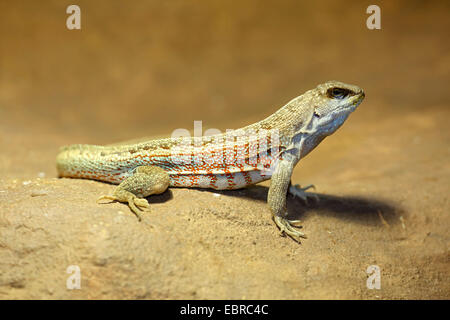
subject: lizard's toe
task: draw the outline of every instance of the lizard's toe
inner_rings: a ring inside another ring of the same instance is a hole
[[[298,228],[302,228],[301,221],[302,220],[288,220],[289,224],[294,227]]]
[[[287,235],[289,236],[296,241],[300,243],[300,238],[306,238],[306,235],[298,230],[294,229],[294,226],[298,220],[294,221],[294,225],[291,225],[292,222],[284,218],[278,216],[274,216],[273,219],[275,223],[279,228],[282,234],[283,235]]]
[[[149,208],[150,206],[147,200],[142,198],[136,198],[132,201],[134,201],[135,205],[141,209],[142,211],[142,208]]]
[[[115,197],[110,195],[104,195],[100,197],[95,201],[98,203],[100,202],[98,201],[105,200],[117,201],[119,200]]]
[[[128,205],[133,212],[137,217],[140,222],[142,220],[141,215],[142,212],[144,212],[144,210],[138,207],[138,202],[141,206],[142,205],[142,201],[140,204],[138,200],[143,200],[147,201],[144,199],[139,199],[134,197],[128,200]],[[148,206],[148,203],[147,204]]]

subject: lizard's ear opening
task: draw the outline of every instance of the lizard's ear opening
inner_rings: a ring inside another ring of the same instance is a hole
[[[337,87],[332,87],[327,90],[327,96],[332,99],[343,99],[349,95],[355,94],[351,91],[351,90],[343,88]]]

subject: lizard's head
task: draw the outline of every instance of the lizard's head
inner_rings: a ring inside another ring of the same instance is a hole
[[[351,85],[336,81],[329,81],[325,83],[318,85],[316,89],[312,90],[312,99],[315,106],[314,113],[314,127],[321,127],[323,135],[329,135],[339,128],[346,119],[350,113],[354,111],[359,104],[361,103],[365,96],[364,91],[357,86]]]
[[[328,114],[346,110],[352,112],[361,103],[365,96],[363,90],[357,86],[351,85],[336,81],[329,81],[325,83],[318,85],[315,91],[316,99],[318,100],[315,109],[316,116],[324,116]]]

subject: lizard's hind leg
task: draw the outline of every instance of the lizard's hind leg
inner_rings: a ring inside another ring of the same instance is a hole
[[[140,214],[149,207],[148,201],[142,198],[155,194],[159,194],[164,192],[168,188],[170,179],[168,173],[160,167],[154,166],[141,166],[136,168],[135,173],[120,183],[116,188],[113,195],[105,195],[100,197],[96,202],[105,199],[127,203],[132,211],[135,213],[139,220],[141,220]]]

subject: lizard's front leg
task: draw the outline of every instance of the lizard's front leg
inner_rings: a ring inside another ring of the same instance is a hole
[[[288,191],[288,193],[292,195],[293,197],[297,197],[301,199],[306,203],[308,202],[308,198],[312,198],[316,200],[317,201],[319,201],[319,197],[314,193],[307,192],[305,191],[311,188],[315,189],[315,185],[309,185],[305,187],[301,187],[298,183],[294,185],[290,184]]]
[[[286,200],[287,193],[290,186],[291,177],[294,165],[295,162],[283,159],[277,165],[271,178],[271,182],[268,194],[268,204],[272,212],[274,221],[284,235],[285,233],[299,243],[301,238],[307,238],[303,233],[293,227],[299,227],[298,222],[300,221],[291,221],[286,218],[287,213]]]
[[[156,166],[142,166],[137,167],[133,175],[127,178],[118,185],[112,195],[105,195],[100,197],[97,202],[103,199],[107,199],[122,202],[128,203],[131,210],[135,213],[139,220],[141,220],[140,214],[144,209],[149,207],[148,201],[142,198],[155,194],[163,193],[169,187],[169,176],[167,172],[161,168]]]

